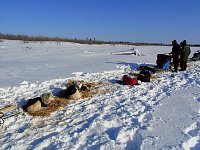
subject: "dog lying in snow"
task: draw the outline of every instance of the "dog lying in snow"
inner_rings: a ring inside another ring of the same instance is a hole
[[[86,91],[90,89],[85,85],[84,86],[83,81],[70,81],[70,82],[66,87],[66,88],[63,92],[62,94],[64,98],[70,99],[72,100],[76,100],[81,98],[83,94],[82,91]]]
[[[82,95],[81,91],[80,93],[78,87],[75,85],[69,85],[71,86],[67,87],[66,91],[64,93],[64,97],[68,99],[77,100],[75,99],[80,99]]]
[[[42,107],[47,107],[47,105],[51,103],[55,98],[52,94],[53,93],[46,93],[42,94],[40,97],[32,98],[34,99],[29,99],[27,103],[24,107],[25,111],[30,112],[28,113],[33,113],[42,109]]]
[[[75,80],[74,85],[79,91],[85,91],[90,89],[85,85],[83,84],[84,83],[80,81],[76,81]]]

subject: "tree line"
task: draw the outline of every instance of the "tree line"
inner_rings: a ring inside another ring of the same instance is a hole
[[[69,38],[51,37],[40,35],[42,36],[32,36],[20,34],[8,34],[0,33],[0,41],[1,43],[3,39],[8,40],[21,40],[25,42],[23,43],[32,42],[37,42],[54,41],[58,43],[61,42],[70,42],[84,44],[109,44],[116,45],[121,44],[126,45],[143,46],[171,46],[171,44],[159,43],[155,43],[141,42],[137,42],[119,41],[108,41],[96,40],[95,38],[91,38],[81,39],[74,38],[74,39]],[[194,45],[189,45],[191,46],[200,47],[200,44],[192,44]]]

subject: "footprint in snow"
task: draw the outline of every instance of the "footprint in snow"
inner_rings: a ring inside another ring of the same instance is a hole
[[[18,129],[18,133],[22,133],[31,126],[28,125],[30,124],[25,124],[24,126]]]
[[[188,135],[188,139],[184,142],[183,143],[182,147],[187,150],[192,149],[196,150],[199,149],[200,149],[200,141],[199,143],[200,139],[200,122],[196,122],[190,126],[189,127],[185,129],[185,134]]]
[[[105,131],[109,137],[110,139],[115,140],[116,140],[118,134],[120,130],[120,128],[118,127],[115,128],[114,126],[113,128],[111,128],[106,131]]]

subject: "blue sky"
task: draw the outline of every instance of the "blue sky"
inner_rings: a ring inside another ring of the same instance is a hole
[[[200,0],[0,0],[0,32],[5,33],[37,35],[56,36],[60,37],[77,38],[85,39],[86,37],[91,38],[95,38],[99,40],[125,41],[140,42],[156,42],[171,43],[171,41],[175,39],[179,42],[185,39],[190,43],[200,43],[200,12],[199,8],[200,4]]]

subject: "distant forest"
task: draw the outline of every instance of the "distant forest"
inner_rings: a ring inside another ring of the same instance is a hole
[[[73,38],[75,39],[65,38],[56,37],[40,36],[33,36],[18,34],[17,35],[13,34],[6,34],[0,33],[0,42],[4,41],[3,40],[3,39],[8,40],[21,40],[25,42],[23,43],[32,42],[37,42],[54,41],[58,43],[61,42],[70,42],[84,44],[110,44],[114,45],[121,44],[126,45],[143,46],[171,46],[171,44],[157,43],[138,42],[134,42],[120,41],[105,41],[97,40],[94,38],[87,38],[87,36],[85,40],[81,39]],[[193,44],[189,46],[191,46],[200,47],[200,44]]]

